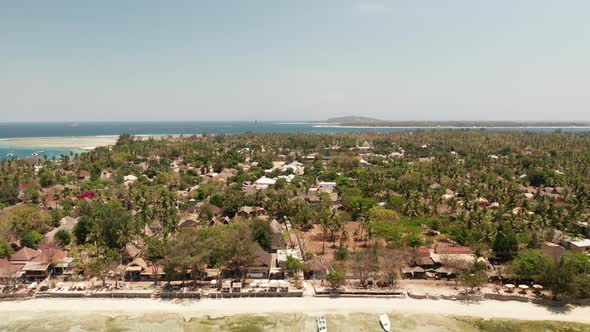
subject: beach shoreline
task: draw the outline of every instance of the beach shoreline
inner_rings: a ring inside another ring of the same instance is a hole
[[[590,126],[470,126],[399,126],[384,126],[376,125],[374,126],[362,125],[332,124],[326,123],[312,123],[311,125],[316,128],[339,128],[362,129],[369,129],[373,128],[378,129],[406,129],[411,130],[415,129],[417,130],[440,129],[451,129],[455,130],[459,129],[472,130],[478,130],[482,129],[493,130],[508,130],[512,129],[517,130],[526,129],[556,129],[554,130],[563,129],[590,129]]]
[[[590,307],[575,306],[551,307],[523,302],[486,300],[479,302],[466,302],[442,300],[390,299],[362,298],[322,298],[305,297],[301,298],[249,298],[227,299],[177,300],[132,299],[34,299],[19,301],[0,301],[0,312],[15,317],[34,313],[75,314],[132,315],[143,315],[151,313],[178,314],[187,319],[206,316],[221,317],[236,315],[277,314],[297,313],[312,316],[320,314],[335,314],[376,313],[387,312],[414,315],[434,315],[460,317],[471,317],[485,319],[509,319],[533,321],[558,321],[590,324]]]
[[[50,149],[61,149],[84,150],[91,150],[97,147],[112,145],[116,143],[118,136],[78,136],[74,137],[38,137],[16,138],[0,138],[0,148],[25,149],[33,149],[37,150]]]

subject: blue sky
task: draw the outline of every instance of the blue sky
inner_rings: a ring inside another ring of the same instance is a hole
[[[393,120],[590,120],[590,18],[590,1],[509,0],[483,1],[476,0],[304,1],[110,1],[0,1],[0,121],[169,120],[315,120],[344,115],[364,115]]]

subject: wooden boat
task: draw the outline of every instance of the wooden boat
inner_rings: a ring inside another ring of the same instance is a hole
[[[387,314],[382,314],[379,316],[379,320],[382,327],[386,332],[389,332],[391,329],[391,325],[389,317],[388,318]]]
[[[317,331],[320,332],[327,332],[327,324],[325,318],[322,316],[321,316],[316,319],[317,327]]]

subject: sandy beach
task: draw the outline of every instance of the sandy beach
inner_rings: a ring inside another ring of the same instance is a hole
[[[56,137],[33,137],[11,138],[0,138],[0,148],[31,149],[39,150],[48,149],[61,149],[84,150],[91,150],[97,147],[114,145],[117,142],[119,135],[102,135],[100,136],[88,136]],[[135,135],[136,138],[145,140],[150,138],[161,139],[169,137],[190,136],[192,134],[151,134],[149,135]]]
[[[251,298],[190,301],[186,300],[113,299],[41,299],[0,302],[0,331],[197,331],[283,331],[287,332],[317,331],[315,318],[321,314],[326,318],[329,331],[349,332],[370,331],[383,331],[377,318],[380,313],[387,313],[392,322],[392,331],[434,332],[535,331],[590,331],[590,308],[572,307],[553,309],[528,303],[489,301],[468,304],[463,302],[404,299],[346,298],[337,299],[305,297],[301,298]]]
[[[36,149],[36,150],[51,149],[63,149],[86,150],[90,150],[96,147],[112,145],[116,143],[118,136],[81,136],[79,137],[41,137],[19,138],[8,138],[0,139],[0,147],[9,148]]]
[[[477,317],[486,319],[497,318],[531,320],[548,320],[590,323],[590,307],[570,306],[562,308],[553,308],[534,304],[511,301],[505,302],[490,300],[475,303],[441,300],[389,299],[365,298],[307,298],[252,298],[230,299],[205,299],[197,301],[173,301],[138,299],[38,299],[13,302],[0,302],[0,312],[7,314],[64,312],[82,314],[87,313],[118,314],[144,314],[152,312],[179,314],[187,318],[209,315],[218,316],[245,314],[280,313],[301,313],[311,315],[322,313],[342,314],[392,312],[404,314],[427,314]]]

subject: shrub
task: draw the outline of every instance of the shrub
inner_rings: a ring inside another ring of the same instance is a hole
[[[37,248],[39,244],[43,238],[43,235],[38,232],[39,231],[31,230],[25,230],[21,235],[21,245],[24,246],[32,248]]]
[[[339,248],[335,251],[334,255],[334,259],[339,260],[341,261],[346,259],[348,255],[348,250],[345,248]]]
[[[66,246],[70,244],[71,240],[71,234],[66,230],[63,229],[56,232],[55,237],[56,243],[61,246]]]
[[[14,252],[14,251],[10,244],[2,240],[0,240],[0,258],[7,258],[11,256]]]
[[[334,271],[329,273],[326,276],[326,280],[330,285],[331,288],[336,288],[344,284],[346,278],[345,274],[341,272]]]

